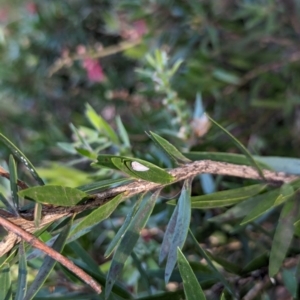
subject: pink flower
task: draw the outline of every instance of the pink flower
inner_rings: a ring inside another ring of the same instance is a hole
[[[35,3],[30,1],[31,2],[27,2],[26,5],[26,9],[29,14],[33,15],[37,13],[37,7]]]
[[[102,67],[101,66],[98,60],[90,58],[85,58],[83,61],[83,67],[87,72],[88,79],[93,82],[103,82],[105,78]]]
[[[130,25],[124,26],[121,30],[121,36],[125,39],[127,39],[133,41],[137,40],[143,37],[147,32],[148,31],[147,26],[145,21],[141,19],[134,22]]]
[[[137,35],[139,38],[146,34],[148,30],[147,31],[147,26],[145,21],[141,19],[142,20],[138,20],[133,23],[133,26],[135,30]]]
[[[3,23],[8,21],[9,13],[9,9],[6,7],[2,8],[0,10],[0,22],[4,22]]]

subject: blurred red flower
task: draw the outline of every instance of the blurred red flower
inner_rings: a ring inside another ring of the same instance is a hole
[[[90,58],[85,58],[83,61],[83,67],[87,72],[88,79],[93,82],[103,82],[105,78],[103,70],[98,60]]]
[[[37,13],[37,7],[35,3],[30,1],[31,2],[27,2],[26,5],[26,9],[28,13],[33,15]]]

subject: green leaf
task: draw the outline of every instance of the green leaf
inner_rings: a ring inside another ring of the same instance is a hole
[[[32,187],[18,192],[19,196],[23,197],[27,199],[31,199],[37,202],[42,203],[55,205],[60,206],[74,206],[88,196],[88,194],[77,189],[68,187],[49,185],[43,186]]]
[[[18,215],[18,211],[16,207],[14,207],[12,203],[6,199],[2,193],[0,193],[0,201],[4,204],[5,208],[16,215]]]
[[[265,251],[264,253],[258,256],[255,256],[253,260],[252,260],[243,268],[242,272],[243,274],[247,274],[267,266],[269,261],[269,251]]]
[[[152,212],[160,192],[158,189],[150,198],[146,197],[144,198],[127,231],[123,236],[117,249],[113,257],[109,271],[107,275],[107,282],[105,288],[105,298],[107,299],[117,278],[119,275],[128,257],[131,253],[137,241],[138,241],[141,230],[144,228]]]
[[[270,255],[269,266],[269,276],[274,277],[278,272],[286,255],[294,235],[294,223],[298,214],[299,206],[295,199],[289,199],[285,204],[281,212],[274,236]]]
[[[81,246],[80,242],[76,241],[73,241],[66,245],[67,249],[66,248],[67,252],[69,250],[75,253],[86,265],[88,269],[93,271],[93,272],[97,273],[101,272],[99,270],[98,264],[92,257],[88,251]]]
[[[224,291],[221,295],[220,300],[226,300],[225,294]]]
[[[35,203],[34,212],[34,222],[36,227],[40,227],[39,226],[42,216],[42,205],[39,203]]]
[[[241,225],[243,225],[255,219],[269,210],[283,203],[293,197],[295,193],[299,190],[299,180],[297,180],[291,183],[282,185],[283,186],[279,189],[278,189],[253,197],[262,200],[258,204],[249,211],[248,210],[248,214],[241,223]]]
[[[241,269],[240,265],[235,264],[221,257],[216,256],[211,253],[207,251],[205,251],[208,257],[212,260],[216,262],[223,267],[226,271],[236,274],[240,274],[241,270]]]
[[[212,75],[217,79],[226,83],[231,84],[238,85],[240,82],[240,78],[235,75],[234,74],[222,69],[215,69]]]
[[[263,199],[263,195],[259,195],[248,199],[241,202],[227,210],[226,212],[222,214],[209,219],[209,221],[214,222],[221,223],[235,220],[246,216],[256,205],[260,204]]]
[[[129,149],[131,146],[128,134],[120,117],[121,116],[117,116],[116,119],[116,123],[118,128],[119,134],[120,137],[123,142],[124,146]]]
[[[114,144],[119,144],[119,140],[118,137],[110,125],[98,114],[96,112],[89,104],[86,104],[86,107],[85,114],[88,119],[94,127],[94,128],[100,132],[104,133]]]
[[[0,299],[11,300],[12,300],[12,286],[10,272],[10,268],[9,264],[6,264],[1,268],[0,273]]]
[[[277,189],[272,191],[271,191],[255,197],[253,198],[259,199],[259,203],[250,210],[247,215],[242,221],[240,224],[243,225],[257,218],[269,210],[274,207],[275,203],[276,200],[279,195],[279,190]]]
[[[17,173],[16,164],[14,159],[12,155],[10,155],[9,158],[9,166],[10,180],[10,184],[12,195],[12,199],[14,203],[16,208],[20,207],[19,206],[18,190],[17,183],[18,177]]]
[[[254,157],[256,161],[261,162],[270,166],[276,171],[279,172],[283,172],[289,174],[291,174],[300,175],[300,159],[298,158],[279,157],[269,156],[264,157],[260,156],[254,156]]]
[[[60,148],[65,152],[69,153],[73,155],[77,153],[76,152],[74,148],[74,145],[71,143],[59,142],[58,141],[57,146]]]
[[[295,192],[293,186],[291,184],[285,183],[280,188],[280,195],[276,198],[275,205],[279,205],[284,202],[289,198],[293,196]]]
[[[24,241],[21,241],[19,245],[19,263],[18,278],[17,287],[16,291],[15,300],[23,300],[26,293],[27,285],[27,267],[26,254],[25,250]]]
[[[92,150],[89,144],[83,136],[83,134],[81,134],[77,128],[71,123],[70,126],[69,124],[71,130],[72,130],[74,134],[81,143],[86,149],[88,149]]]
[[[34,280],[28,290],[24,299],[25,300],[31,300],[36,294],[43,286],[47,278],[48,278],[56,263],[56,261],[52,258],[50,256],[46,256],[41,266],[37,275],[36,275]],[[72,223],[73,222],[69,222],[69,223],[58,236],[52,246],[53,249],[60,253],[61,253],[63,249],[67,239]]]
[[[234,291],[232,288],[225,278],[218,270],[212,262],[209,257],[206,253],[202,248],[196,239],[191,230],[192,229],[189,229],[189,233],[192,238],[193,241],[196,249],[199,253],[206,261],[214,273],[217,278],[222,282],[224,286],[227,290],[234,298],[235,300],[236,296]]]
[[[133,180],[132,179],[124,178],[120,178],[116,179],[111,179],[99,181],[94,182],[77,187],[77,189],[87,193],[92,194],[96,193],[105,189],[118,186],[122,184],[128,183]]]
[[[297,268],[288,269],[284,268],[282,271],[282,277],[284,284],[286,288],[289,292],[292,295],[293,299],[297,299],[298,293],[298,278],[299,278],[296,273],[297,273]]]
[[[205,300],[206,298],[204,293],[192,269],[187,260],[181,251],[179,247],[177,249],[178,265],[181,276],[183,280],[183,283],[185,295],[187,300]]]
[[[94,165],[98,165],[111,169],[119,170],[119,169],[112,161],[112,157],[116,157],[118,156],[108,155],[102,154],[104,155],[99,155],[97,158],[97,162],[92,163],[92,167]]]
[[[173,238],[177,220],[178,216],[178,209],[179,205],[176,205],[176,206],[170,219],[168,223],[161,247],[159,257],[159,264],[161,264],[167,256],[168,256],[171,244]]]
[[[141,194],[137,201],[135,203],[129,214],[126,217],[126,218],[118,232],[112,240],[108,247],[107,248],[104,255],[106,257],[108,257],[119,243],[122,237],[128,229],[130,224],[132,221],[137,211],[144,196],[144,194]]]
[[[121,156],[107,155],[100,155],[96,164],[104,166],[109,168],[118,169],[131,176],[137,178],[144,180],[158,183],[163,184],[167,184],[171,183],[175,178],[163,169],[153,164],[146,161],[140,159]]]
[[[96,160],[97,158],[97,153],[94,152],[89,149],[77,147],[75,147],[77,153],[88,158],[92,160]]]
[[[177,261],[177,248],[182,248],[185,242],[190,224],[191,212],[191,189],[192,179],[190,178],[185,180],[178,202],[178,213],[175,225],[174,232],[171,242],[165,270],[165,282],[167,283],[169,280]]]
[[[123,200],[124,199],[124,195],[123,194],[119,194],[110,201],[101,206],[93,211],[80,222],[76,225],[76,226],[71,232],[68,239],[68,242],[74,241],[91,230],[92,228],[103,220],[109,217],[111,214]]]
[[[128,289],[118,282],[116,282],[113,287],[112,292],[107,300],[119,300],[128,299],[133,300],[134,298],[128,290]],[[87,273],[89,274],[97,281],[103,286],[106,285],[106,277],[100,270],[96,271],[95,271],[88,266],[83,262],[80,260],[73,260],[76,265],[78,266]],[[98,299],[101,300],[105,299],[104,298],[103,292]],[[94,265],[97,267],[98,265],[99,264]]]
[[[17,148],[11,141],[2,134],[0,132],[0,140],[12,151],[13,155],[19,159],[22,162],[32,175],[34,179],[38,182],[39,185],[44,185],[44,181],[41,179],[32,163],[29,160],[22,152],[22,151]]]
[[[192,204],[191,202],[192,208],[199,208],[204,209],[210,208],[221,207],[231,205],[244,200],[253,196],[261,192],[268,185],[262,184],[258,184],[235,189],[224,191],[218,192],[211,194],[191,197]]]
[[[36,168],[41,176],[47,181],[47,185],[57,185],[62,186],[75,187],[82,184],[90,182],[90,180],[86,172],[80,170],[73,167],[57,163],[52,163],[52,162],[47,164],[47,167],[40,168]]]
[[[250,153],[235,137],[223,127],[209,116],[207,115],[211,122],[213,123],[219,128],[227,135],[232,139],[235,144],[245,155],[249,160],[251,164],[258,172],[262,179],[265,179],[261,168],[260,167],[254,159]]]
[[[166,140],[160,136],[150,131],[150,136],[155,143],[172,159],[175,163],[179,165],[184,164],[192,162],[184,156],[178,149]]]

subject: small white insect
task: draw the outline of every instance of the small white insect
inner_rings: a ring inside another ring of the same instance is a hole
[[[134,161],[131,164],[131,166],[133,170],[142,172],[150,170],[149,169],[149,168],[145,166],[138,162]]]

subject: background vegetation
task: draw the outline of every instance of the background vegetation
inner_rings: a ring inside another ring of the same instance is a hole
[[[191,1],[107,1],[101,0],[71,1],[15,1],[2,1],[0,9],[0,131],[18,146],[37,168],[38,173],[47,183],[75,187],[97,181],[120,178],[120,173],[89,166],[98,153],[129,156],[144,159],[162,167],[170,168],[175,166],[145,133],[151,131],[161,135],[183,152],[214,152],[241,153],[237,146],[203,115],[204,111],[230,132],[255,156],[299,157],[300,141],[300,63],[299,41],[300,27],[300,4],[295,0]],[[210,249],[215,257],[210,258],[241,298],[246,295],[250,299],[284,299],[297,298],[299,241],[294,238],[283,267],[272,283],[268,278],[268,257],[281,209],[280,205],[250,225],[239,226],[242,216],[220,222],[212,222],[211,218],[225,212],[226,208],[192,210],[191,230],[204,249]],[[169,284],[164,283],[164,264],[158,265],[158,255],[165,231],[174,207],[165,203],[179,194],[181,185],[173,185],[159,200],[120,278],[123,288],[113,290],[112,299],[127,299],[133,295],[140,299],[179,299],[183,297],[182,281],[176,268]],[[103,255],[134,204],[134,199],[120,204],[111,216],[99,224],[91,231],[65,247],[63,253],[80,264],[86,263],[79,248],[99,266],[99,272],[106,275],[112,259]],[[220,299],[222,293],[227,300],[234,297],[197,250],[192,238],[188,237],[183,250],[204,290],[208,299]],[[80,299],[86,294],[88,299],[97,298],[78,279],[57,265],[36,298],[71,295]],[[248,186],[257,182],[221,176],[202,176],[193,182],[192,196]],[[10,149],[0,146],[1,164],[6,170]],[[24,167],[19,165],[19,177],[32,185],[36,185]],[[38,257],[28,263],[33,278],[43,259]],[[92,115],[94,111],[106,121],[114,131],[110,131],[104,123],[95,126]],[[10,198],[9,183],[3,179],[1,191],[5,198]],[[262,281],[264,286],[254,298],[247,294]],[[258,264],[245,271],[245,267],[256,258],[261,258]],[[300,174],[294,162],[291,173]],[[283,169],[287,162],[277,161]],[[234,268],[242,265],[243,272]],[[11,279],[16,283],[16,275]]]

